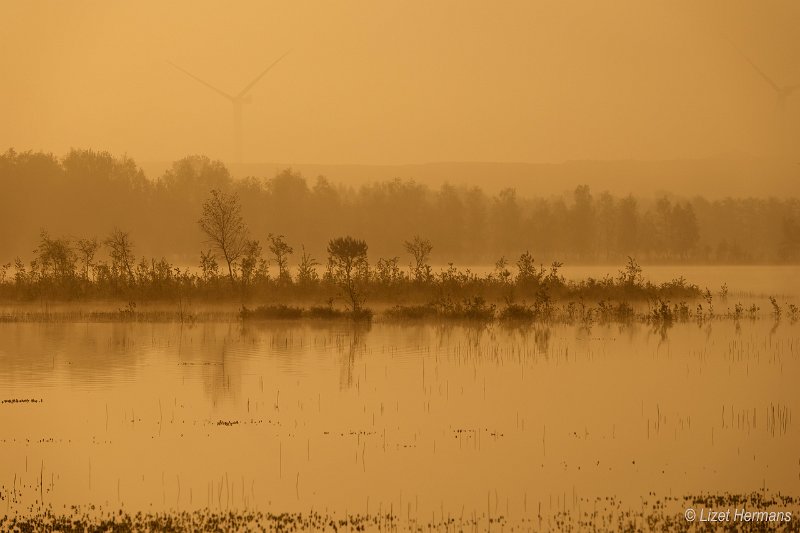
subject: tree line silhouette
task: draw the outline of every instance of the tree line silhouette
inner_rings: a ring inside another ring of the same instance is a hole
[[[491,196],[479,188],[444,185],[437,189],[412,181],[391,180],[354,188],[334,184],[321,176],[310,181],[288,169],[273,177],[234,180],[224,164],[199,155],[178,160],[157,180],[148,179],[132,159],[90,150],[72,150],[61,159],[47,153],[7,151],[0,156],[0,262],[27,256],[43,228],[71,238],[87,254],[92,243],[79,241],[121,227],[137,240],[140,254],[165,258],[182,267],[198,264],[198,214],[211,189],[237,195],[247,224],[271,246],[281,246],[264,235],[285,235],[311,256],[324,256],[331,235],[357,235],[369,243],[372,254],[390,259],[402,253],[402,243],[411,236],[422,235],[432,243],[431,262],[439,265],[451,262],[466,265],[492,264],[502,257],[510,259],[530,249],[547,264],[555,259],[577,263],[621,263],[630,255],[643,262],[758,263],[800,261],[800,199],[729,198],[714,201],[699,197],[684,199],[666,195],[651,199],[594,192],[586,185],[554,198],[521,198],[510,188]],[[278,264],[284,276],[288,273],[288,264]]]

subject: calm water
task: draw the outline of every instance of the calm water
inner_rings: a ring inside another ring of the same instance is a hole
[[[0,511],[23,511],[43,500],[55,507],[93,503],[130,510],[203,508],[354,512],[391,511],[402,516],[456,515],[478,511],[511,517],[533,516],[540,509],[570,508],[597,496],[616,496],[634,505],[650,490],[662,495],[704,492],[748,492],[762,488],[800,494],[800,393],[800,329],[797,324],[764,320],[677,325],[664,333],[645,326],[595,326],[589,331],[569,326],[515,330],[498,326],[480,327],[424,325],[272,324],[209,323],[193,325],[117,323],[0,324],[0,400],[35,399],[36,403],[0,403]]]

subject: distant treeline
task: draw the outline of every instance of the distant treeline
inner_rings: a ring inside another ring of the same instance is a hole
[[[398,179],[355,189],[333,184],[321,176],[308,180],[288,169],[270,178],[252,177],[235,181],[222,163],[195,155],[175,162],[163,176],[149,180],[132,159],[89,150],[73,150],[61,159],[46,153],[8,151],[0,156],[0,264],[28,261],[44,230],[55,239],[67,239],[76,244],[80,239],[105,238],[117,227],[136,243],[136,254],[161,258],[184,267],[200,265],[200,251],[208,251],[207,239],[196,222],[211,189],[236,195],[252,238],[266,243],[268,234],[281,235],[296,251],[291,265],[297,266],[299,250],[324,258],[331,237],[350,234],[369,243],[371,257],[399,258],[403,267],[409,262],[402,243],[417,234],[432,244],[430,259],[433,264],[492,265],[502,257],[513,263],[526,250],[547,264],[555,260],[585,263],[623,263],[629,255],[642,262],[764,263],[800,261],[800,198],[706,200],[701,197],[686,199],[664,195],[656,198],[620,197],[581,186],[557,198],[522,198],[509,188],[492,197],[480,189],[445,185],[435,191],[420,183]],[[486,177],[502,183],[503,175]]]

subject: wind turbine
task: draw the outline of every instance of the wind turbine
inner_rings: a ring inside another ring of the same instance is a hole
[[[776,110],[774,118],[773,130],[774,140],[776,142],[777,154],[782,155],[791,154],[794,149],[791,138],[786,113],[786,105],[787,101],[794,93],[800,89],[800,84],[786,85],[780,85],[767,75],[730,37],[726,35],[720,36],[729,43],[733,49],[737,51],[750,66],[772,89],[775,93],[776,97]]]
[[[785,109],[786,102],[789,97],[793,95],[794,92],[800,89],[800,84],[786,85],[780,86],[766,74],[746,55],[742,54],[744,58],[751,66],[762,78],[765,82],[771,86],[776,93],[777,97],[777,103],[778,107],[781,111]]]
[[[238,93],[233,95],[223,91],[198,77],[181,67],[169,61],[166,61],[173,67],[230,101],[233,105],[234,139],[235,155],[237,164],[242,164],[242,119],[243,105],[252,101],[252,97],[248,93],[272,68],[286,56],[289,52],[287,51],[267,67]]]

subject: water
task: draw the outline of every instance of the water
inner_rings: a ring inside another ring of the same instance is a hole
[[[251,509],[278,511],[326,510],[337,514],[390,512],[404,518],[480,514],[520,520],[562,509],[578,509],[597,497],[613,496],[636,508],[648,492],[666,495],[741,493],[764,489],[796,495],[800,492],[800,399],[796,387],[800,369],[800,330],[795,322],[764,319],[681,324],[662,331],[645,325],[539,326],[522,330],[500,326],[315,323],[200,323],[195,325],[130,323],[0,323],[0,401],[29,399],[37,402],[0,404],[0,513],[26,512],[43,502],[53,507],[93,504],[126,510]]]

